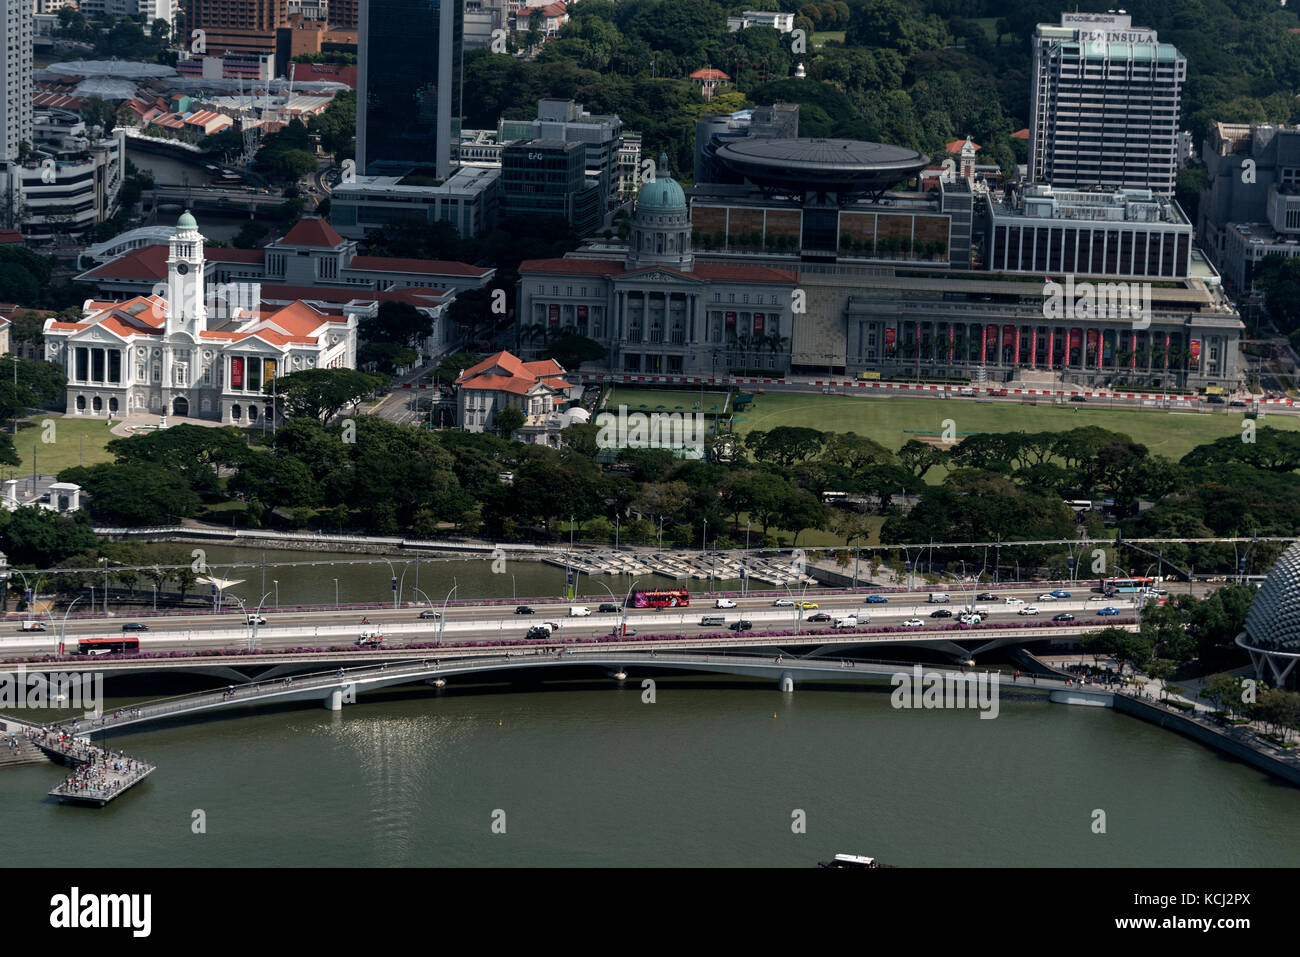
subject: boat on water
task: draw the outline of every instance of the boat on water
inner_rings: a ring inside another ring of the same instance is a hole
[[[832,860],[819,862],[819,866],[823,868],[846,869],[858,869],[881,868],[886,866],[875,859],[867,856],[846,854],[836,854]]]

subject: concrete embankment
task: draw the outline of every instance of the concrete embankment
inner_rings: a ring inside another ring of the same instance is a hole
[[[1118,710],[1177,732],[1230,755],[1300,787],[1300,760],[1294,755],[1282,752],[1283,756],[1275,756],[1261,750],[1254,742],[1255,736],[1245,729],[1230,726],[1221,728],[1192,718],[1171,708],[1125,695],[1113,695],[1114,707]]]

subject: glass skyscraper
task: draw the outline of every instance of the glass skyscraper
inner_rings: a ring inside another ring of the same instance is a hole
[[[443,178],[449,176],[460,132],[463,4],[460,0],[362,0],[359,12],[359,38],[357,145],[357,169],[363,175],[400,176],[416,173]]]

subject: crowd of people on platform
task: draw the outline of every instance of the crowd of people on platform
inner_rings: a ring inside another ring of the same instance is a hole
[[[135,759],[81,742],[62,728],[30,727],[24,730],[26,737],[43,748],[59,751],[74,767],[74,772],[60,784],[57,790],[64,795],[106,797],[125,788],[150,770],[149,766]],[[119,716],[124,712],[116,712],[114,716]]]

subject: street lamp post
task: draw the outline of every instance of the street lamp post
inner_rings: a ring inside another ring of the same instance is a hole
[[[336,609],[338,609],[340,605],[339,596],[339,581],[338,577],[333,579],[335,585],[336,599]]]
[[[273,580],[275,599],[275,606],[277,613],[279,610],[278,580]]]
[[[65,654],[66,632],[66,622],[74,605],[85,596],[78,596],[68,605],[59,630],[58,647],[58,654]],[[54,618],[50,612],[46,609],[45,613],[50,619],[51,625],[54,626]]]
[[[458,584],[454,584],[444,600],[442,611],[439,620],[439,628],[437,642],[440,647],[442,641],[446,617],[446,608],[452,594],[458,590]]]
[[[631,594],[640,580],[634,580],[629,587],[622,605],[620,620],[619,633],[620,637],[626,637],[626,624],[628,604]]]

